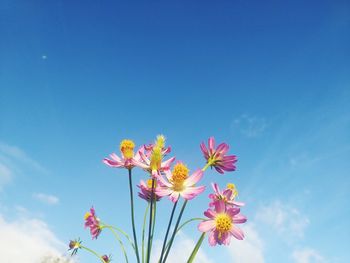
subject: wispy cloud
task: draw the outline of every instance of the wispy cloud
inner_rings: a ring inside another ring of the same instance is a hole
[[[305,249],[295,250],[292,255],[295,263],[326,263],[326,262],[325,258],[320,255],[319,252],[313,249],[307,248],[303,248]]]
[[[283,237],[287,239],[286,241],[290,241],[304,237],[304,232],[306,228],[309,224],[309,220],[307,216],[302,214],[299,210],[293,207],[283,203],[279,201],[274,201],[273,203],[266,205],[261,206],[257,211],[256,220],[270,226],[275,230]]]
[[[13,263],[17,262],[36,263],[41,262],[42,259],[47,256],[61,257],[61,251],[65,251],[66,247],[49,228],[47,224],[43,221],[35,218],[30,218],[21,216],[12,222],[8,221],[0,213],[0,228],[1,260],[2,262]]]
[[[260,237],[254,225],[252,224],[248,224],[244,226],[243,225],[242,229],[245,233],[246,238],[243,241],[232,238],[230,246],[227,248],[229,253],[232,258],[232,262],[256,263],[265,263],[263,252],[263,241]]]
[[[59,198],[53,195],[46,194],[42,193],[34,193],[33,196],[33,198],[39,201],[49,205],[55,205],[59,203]]]
[[[238,131],[239,132],[243,135],[249,138],[253,138],[258,137],[264,132],[267,127],[267,123],[265,119],[260,117],[247,115],[248,114],[244,114],[239,117],[233,120],[230,127],[232,132],[234,133]]]
[[[5,185],[9,182],[11,181],[12,177],[12,172],[10,168],[5,165],[5,164],[1,162],[1,159],[0,162],[0,192],[4,186]]]
[[[30,157],[20,148],[16,146],[5,144],[7,143],[0,142],[0,155],[4,156],[8,159],[9,158],[13,160],[17,163],[18,162],[28,165],[33,168],[40,172],[45,173],[47,173],[47,169],[43,167],[40,163]]]

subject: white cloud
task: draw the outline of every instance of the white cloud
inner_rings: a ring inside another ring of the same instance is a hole
[[[10,168],[5,165],[5,164],[0,162],[0,191],[1,191],[4,185],[11,181],[12,177],[12,172]]]
[[[246,114],[242,114],[239,118],[234,119],[232,123],[231,124],[231,130],[234,132],[238,131],[237,130],[245,136],[251,138],[257,137],[261,135],[265,130],[267,126],[267,121],[263,118],[258,117],[254,116],[250,116]]]
[[[316,250],[308,248],[304,248],[306,249],[296,250],[294,251],[292,255],[293,258],[295,263],[325,263],[326,261]]]
[[[33,194],[33,198],[35,198],[35,199],[47,204],[51,205],[55,205],[59,203],[59,198],[53,195],[50,195],[42,193],[35,193]]]
[[[304,232],[306,228],[309,224],[309,219],[299,211],[299,210],[288,205],[283,204],[279,201],[275,201],[271,204],[265,205],[260,207],[257,211],[256,220],[270,226],[275,229],[278,233],[289,241],[296,239],[302,238],[304,236]]]
[[[253,224],[248,224],[241,227],[245,233],[245,240],[237,240],[233,238],[231,240],[231,245],[227,248],[229,253],[232,258],[232,262],[256,263],[265,263],[263,252],[263,242],[255,228]]]
[[[176,241],[173,246],[169,254],[167,261],[168,263],[172,263],[187,262],[188,259],[192,251],[196,244],[197,243],[182,232],[179,232],[176,237]],[[151,262],[157,262],[159,258],[161,252],[162,244],[162,240],[156,240],[153,247],[152,251],[152,255]],[[196,256],[195,261],[197,263],[214,263],[208,257],[202,249],[200,248]]]
[[[20,162],[30,166],[38,171],[43,173],[47,173],[47,170],[39,163],[35,160],[28,156],[23,150],[18,147],[10,145],[0,142],[0,155],[2,155],[15,161],[15,163],[16,163]]]
[[[0,213],[0,228],[1,260],[2,262],[11,263],[23,262],[28,263],[38,263],[45,257],[49,255],[56,257],[60,257],[61,255],[60,251],[66,251],[66,245],[59,241],[53,232],[49,228],[46,223],[38,219],[21,217],[12,222],[6,221]]]

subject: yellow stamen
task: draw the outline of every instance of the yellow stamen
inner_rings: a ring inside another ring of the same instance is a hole
[[[91,214],[90,212],[86,212],[86,214],[84,216],[84,220],[85,220],[92,215]]]
[[[155,170],[159,170],[161,166],[162,156],[162,151],[160,147],[156,146],[154,146],[152,151],[150,163],[150,167],[152,171]]]
[[[132,140],[124,139],[120,144],[120,150],[123,154],[124,158],[129,159],[133,158],[134,154],[134,150],[133,152],[135,146],[134,142]]]
[[[149,179],[146,181],[147,187],[151,189],[152,187],[152,179]],[[157,186],[157,183],[155,179],[154,181],[154,188],[158,187]]]
[[[177,163],[174,167],[172,172],[172,176],[171,180],[174,186],[173,187],[174,190],[177,191],[182,191],[184,187],[184,181],[188,178],[189,170],[183,163]]]
[[[232,228],[232,220],[230,216],[225,213],[220,213],[222,214],[218,214],[215,219],[215,225],[216,229],[219,231],[219,235],[221,233],[224,233],[228,231]]]
[[[163,148],[165,147],[165,136],[163,135],[158,135],[156,141],[156,146],[162,149]]]
[[[236,184],[230,183],[228,183],[227,186],[227,188],[232,190],[234,198],[235,197],[239,194],[238,193],[237,189],[235,185]]]

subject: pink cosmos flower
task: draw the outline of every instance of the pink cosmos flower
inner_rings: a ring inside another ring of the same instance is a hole
[[[220,143],[215,149],[215,141],[214,137],[210,137],[208,140],[208,149],[203,142],[200,145],[200,147],[208,164],[210,164],[210,166],[215,168],[218,172],[222,174],[226,171],[234,171],[237,167],[234,165],[237,161],[237,157],[234,155],[226,155],[229,149],[229,145],[225,143]]]
[[[189,170],[183,163],[179,162],[174,166],[173,173],[169,170],[164,171],[165,178],[159,176],[160,185],[156,192],[159,196],[169,196],[169,198],[172,202],[176,202],[181,195],[185,200],[190,200],[192,199],[205,190],[205,186],[195,186],[196,183],[199,182],[203,175],[203,170],[198,170],[188,177]]]
[[[118,168],[122,168],[131,169],[135,166],[134,162],[142,161],[139,152],[143,151],[144,147],[142,146],[137,152],[135,156],[134,153],[134,149],[135,145],[133,141],[126,139],[120,143],[121,158],[114,153],[110,154],[110,159],[106,158],[103,159],[103,163],[111,167]]]
[[[91,207],[90,212],[87,212],[84,217],[85,221],[85,228],[88,227],[90,228],[90,232],[92,237],[92,239],[97,239],[102,230],[100,223],[100,221],[96,216],[95,211],[93,207]]]
[[[209,209],[203,213],[210,219],[200,223],[198,226],[199,231],[204,232],[209,232],[208,242],[210,246],[214,246],[217,244],[222,245],[230,245],[231,236],[234,236],[236,239],[241,240],[244,238],[244,232],[235,225],[238,224],[245,223],[247,220],[245,216],[239,214],[241,208],[235,207],[226,207],[224,201],[219,201],[215,203],[215,210]]]
[[[219,187],[216,183],[212,183],[212,187],[215,193],[209,194],[209,198],[213,201],[209,203],[209,206],[214,206],[217,201],[223,201],[227,207],[228,206],[232,207],[235,206],[244,206],[244,203],[242,202],[235,201],[235,197],[237,196],[237,191],[235,188],[234,184],[228,184],[226,189],[222,192]]]
[[[137,152],[139,153],[140,159],[134,159],[133,164],[147,171],[151,174],[153,178],[158,178],[163,171],[170,169],[171,164],[175,161],[175,156],[165,161],[163,161],[164,156],[171,151],[171,147],[166,148],[164,147],[165,139],[163,135],[159,135],[157,138],[156,143],[145,146]]]
[[[141,180],[139,185],[137,186],[140,188],[140,192],[138,192],[139,197],[149,202],[151,201],[152,191],[152,179],[148,179],[146,183],[142,180]],[[159,188],[159,182],[156,182],[155,180],[155,186],[153,195],[155,201],[158,201],[162,198],[156,192]]]
[[[110,257],[106,256],[108,255],[103,255],[102,258],[105,263],[109,263],[111,261]]]

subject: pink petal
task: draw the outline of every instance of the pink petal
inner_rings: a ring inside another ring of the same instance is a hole
[[[197,187],[189,187],[187,188],[182,192],[180,194],[184,199],[189,200],[193,199],[195,197],[201,193],[205,190],[205,186],[201,186]]]
[[[175,157],[173,157],[161,163],[161,168],[166,169],[168,169],[175,160]]]
[[[213,229],[209,234],[208,241],[210,246],[215,246],[217,243],[217,239],[216,241],[215,234],[216,233]]]
[[[217,213],[214,211],[210,209],[207,209],[204,213],[204,215],[211,219],[214,219],[216,217]]]
[[[217,183],[212,183],[212,187],[214,191],[216,194],[220,194],[220,189]]]
[[[155,191],[157,195],[162,196],[166,196],[170,195],[173,191],[171,189],[164,187],[158,187]]]
[[[202,232],[207,232],[215,228],[215,221],[213,220],[209,220],[201,222],[198,226],[198,230]]]
[[[244,223],[248,220],[247,219],[244,215],[239,214],[233,217],[233,223],[236,224]]]
[[[217,213],[221,213],[225,211],[225,205],[224,201],[219,201],[215,202],[215,210]]]
[[[111,167],[120,168],[118,167],[123,167],[123,163],[116,162],[116,161],[105,158],[104,160],[103,158],[103,163],[104,163],[109,166]]]
[[[240,212],[240,208],[236,207],[230,207],[232,208],[228,208],[226,212],[230,217],[234,217],[235,216]]]
[[[244,234],[242,230],[238,228],[233,226],[230,231],[230,232],[235,238],[239,240],[243,240],[244,238]]]
[[[208,145],[210,154],[211,152],[212,154],[215,148],[215,141],[214,137],[210,137],[208,140]]]
[[[180,195],[179,194],[178,192],[174,192],[174,191],[170,194],[169,199],[174,203],[178,200]]]
[[[173,186],[170,182],[166,180],[161,176],[160,176],[157,178],[160,183],[168,187],[169,188]]]
[[[191,175],[191,176],[186,179],[184,183],[185,183],[185,186],[192,186],[196,184],[203,176],[203,171],[200,169],[198,170]]]

